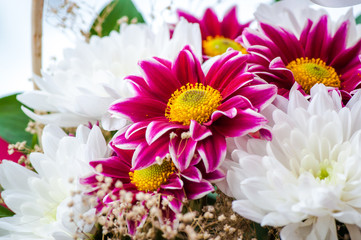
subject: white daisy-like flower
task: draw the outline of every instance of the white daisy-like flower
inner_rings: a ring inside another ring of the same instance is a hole
[[[310,0],[313,2],[320,5],[328,7],[344,7],[351,6],[359,4],[361,4],[361,0]]]
[[[80,184],[79,179],[90,174],[94,173],[89,164],[91,160],[104,158],[109,156],[109,150],[99,127],[95,126],[91,130],[83,126],[79,126],[76,133],[76,137],[68,136],[58,127],[54,125],[49,125],[44,128],[42,139],[44,153],[30,153],[30,160],[36,172],[30,170],[11,161],[5,160],[0,165],[0,185],[4,188],[2,194],[5,204],[16,214],[10,217],[0,218],[0,239],[14,239],[18,240],[53,239],[73,240],[76,233],[84,233],[79,235],[79,239],[85,239],[87,234],[92,230],[93,224],[86,223],[81,216],[88,217],[94,216],[95,210],[90,204],[84,205],[83,200],[87,200],[88,196],[73,193],[86,191],[85,187]],[[73,221],[70,220],[73,214]]]
[[[316,23],[322,15],[328,15],[329,19],[333,19],[327,11],[323,8],[316,8],[314,4],[309,0],[284,0],[271,4],[265,4],[261,3],[255,12],[254,15],[257,21],[281,27],[293,32],[298,37],[299,37],[306,24],[309,19]],[[356,25],[355,19],[351,8],[345,14],[340,16],[336,21],[330,21],[330,31],[333,35],[343,22],[349,21],[348,32],[348,45],[352,45],[361,35],[361,26]]]
[[[198,24],[192,24],[182,19],[175,28],[171,38],[169,28],[165,25],[158,33],[154,33],[148,25],[140,24],[122,25],[120,33],[113,32],[107,37],[100,38],[95,36],[90,39],[90,43],[80,41],[74,49],[68,49],[64,51],[64,60],[51,68],[50,74],[44,73],[43,78],[35,77],[35,81],[40,90],[29,91],[19,95],[18,100],[29,107],[34,109],[52,113],[45,115],[38,115],[23,106],[23,110],[28,116],[37,121],[46,124],[52,123],[62,127],[72,127],[89,122],[95,122],[100,121],[103,128],[110,130],[119,129],[127,122],[123,119],[112,119],[107,111],[110,104],[117,99],[132,96],[127,82],[123,80],[125,76],[138,73],[138,61],[155,56],[172,60],[176,57],[181,49],[186,45],[190,45],[201,60],[202,54],[202,42]]]
[[[311,90],[311,97],[310,102],[299,92],[294,89],[290,92],[290,98],[285,110],[277,109],[273,111],[271,123],[272,141],[240,138],[236,139],[237,150],[232,153],[233,162],[229,161],[223,166],[228,169],[227,178],[229,188],[224,190],[237,199],[233,203],[233,210],[244,217],[259,223],[264,226],[284,227],[281,232],[281,239],[316,239],[337,239],[335,220],[345,224],[350,233],[351,239],[361,239],[360,227],[361,223],[361,90],[355,94],[345,107],[342,107],[342,100],[336,91],[329,92],[324,85],[315,85]]]

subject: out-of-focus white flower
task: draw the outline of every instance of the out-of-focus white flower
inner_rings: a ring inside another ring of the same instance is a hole
[[[45,124],[52,123],[62,127],[72,127],[89,122],[101,121],[102,127],[109,130],[119,129],[126,124],[126,119],[117,119],[111,118],[107,111],[110,104],[115,100],[133,95],[124,79],[125,76],[138,73],[138,61],[155,56],[173,60],[185,45],[191,45],[197,55],[201,60],[202,52],[200,31],[198,24],[191,24],[182,19],[177,25],[171,39],[169,29],[166,25],[156,34],[150,30],[149,26],[142,24],[122,25],[120,33],[112,32],[110,36],[101,38],[92,36],[90,43],[80,41],[74,49],[68,49],[64,51],[64,60],[50,69],[50,74],[44,73],[44,78],[36,77],[35,81],[40,90],[29,91],[19,95],[18,100],[29,107],[34,109],[52,113],[45,115],[38,115],[23,106],[24,113],[35,120]]]
[[[346,224],[352,239],[361,239],[361,147],[361,91],[357,92],[344,108],[341,99],[336,91],[329,92],[324,85],[315,85],[311,90],[311,97],[310,101],[294,88],[290,94],[290,98],[286,111],[278,109],[272,112],[273,118],[271,122],[272,141],[240,138],[236,140],[237,149],[233,152],[232,157],[234,161],[228,161],[224,167],[228,169],[227,180],[230,192],[237,200],[233,202],[233,210],[243,216],[261,224],[279,227],[285,226],[281,232],[281,239],[337,239],[335,220]]]
[[[72,197],[72,193],[85,190],[78,179],[94,172],[88,163],[92,160],[109,157],[109,150],[99,127],[94,126],[92,130],[83,126],[79,126],[76,133],[76,137],[67,136],[61,129],[53,125],[49,125],[44,128],[42,140],[44,153],[30,153],[30,160],[36,172],[31,171],[20,165],[10,161],[4,160],[0,166],[0,184],[5,190],[1,192],[5,203],[16,215],[0,219],[0,239],[65,239],[73,240],[75,233],[85,233],[79,236],[80,239],[86,238],[84,234],[88,233],[93,229],[93,224],[87,224],[80,215],[91,217],[95,214],[95,209],[90,206],[84,205],[87,196],[79,194]],[[74,221],[70,221],[72,213]]]
[[[329,7],[345,7],[354,5],[361,4],[361,0],[310,0],[313,2],[322,6]]]
[[[284,28],[293,32],[296,36],[300,36],[302,30],[306,24],[309,19],[316,23],[319,20],[321,16],[330,14],[324,9],[322,8],[315,9],[314,6],[310,0],[284,0],[271,4],[260,4],[254,14],[256,19],[260,22],[266,23]],[[348,34],[348,45],[352,45],[356,40],[360,38],[361,34],[361,26],[356,25],[355,18],[353,15],[352,8],[347,13],[343,15],[336,21],[332,22],[329,27],[331,31],[330,31],[333,35],[336,31],[344,21],[349,21]]]

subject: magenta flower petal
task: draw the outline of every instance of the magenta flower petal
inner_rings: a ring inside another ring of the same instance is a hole
[[[242,73],[245,72],[246,63],[248,56],[244,55],[240,52],[234,50],[230,50],[223,54],[216,64],[212,65],[207,75],[205,80],[207,83],[209,85],[223,93],[223,89],[227,87],[232,81]]]
[[[207,173],[211,172],[217,169],[222,162],[225,158],[227,145],[224,136],[214,133],[216,134],[213,134],[212,138],[207,138],[200,142],[198,148],[198,152],[200,155],[202,159],[205,166],[206,170]]]
[[[137,122],[146,119],[156,117],[164,113],[166,107],[165,103],[152,98],[138,97],[131,98],[125,99],[121,101],[110,106],[109,111],[113,113],[125,115],[129,117],[133,122]]]
[[[197,59],[197,58],[192,51],[191,52],[188,46],[186,46],[184,50],[180,52],[180,53],[175,61],[174,67],[172,69],[173,73],[177,76],[178,81],[183,85],[188,84],[186,83],[194,84],[198,82],[199,82],[203,83],[204,75],[203,71],[202,71],[200,63]]]
[[[148,167],[153,164],[158,156],[161,159],[165,158],[169,151],[169,136],[165,136],[160,138],[154,142],[150,145],[149,146],[146,142],[142,142],[136,149],[133,156],[132,161],[132,166],[133,166],[131,170],[137,170],[142,169]]]
[[[191,138],[183,139],[180,137],[174,137],[170,142],[169,151],[175,165],[180,171],[183,171],[188,168],[194,156],[195,148],[196,150],[197,141],[195,141]]]
[[[185,186],[184,188],[187,194],[187,198],[191,200],[194,199],[198,199],[203,197],[209,193],[213,191],[214,191],[214,186],[213,188],[212,184],[207,181],[201,181],[200,183],[192,182],[185,182],[184,186]]]
[[[226,99],[236,92],[239,89],[251,83],[254,79],[254,75],[250,73],[245,73],[240,75],[239,75],[229,82],[229,84],[224,87],[221,93],[223,97],[224,98]]]
[[[112,140],[112,144],[117,146],[118,148],[125,149],[135,149],[140,144],[144,142],[144,139],[145,129],[142,129],[139,131],[134,132],[131,136],[128,137],[127,138],[125,133],[119,135]]]
[[[249,26],[251,22],[249,22],[245,24],[239,24],[237,17],[237,8],[238,7],[234,6],[226,13],[221,23],[221,27],[222,35],[225,36],[226,36],[231,39],[235,39],[237,37],[242,34],[243,29]]]
[[[218,111],[216,111],[212,114],[210,123],[212,123],[219,119],[220,118],[225,117],[230,118],[234,118],[237,114],[237,109],[234,107],[225,111],[216,110]],[[208,123],[207,124],[208,126]]]
[[[193,166],[190,166],[190,167],[183,171],[182,171],[181,175],[188,180],[194,182],[200,182],[202,179],[202,174],[199,169]]]
[[[183,190],[175,191],[164,190],[163,193],[163,194],[162,198],[164,199],[168,197],[166,196],[172,196],[173,198],[170,202],[169,200],[170,206],[170,207],[175,213],[181,212],[182,208],[182,203],[184,200],[185,195]]]
[[[214,171],[209,173],[203,174],[203,179],[210,181],[212,183],[214,183],[220,181],[224,179],[226,175],[220,170],[216,170]]]
[[[145,79],[148,84],[150,89],[154,92],[154,95],[158,96],[159,100],[166,101],[170,98],[169,91],[165,91],[165,88],[173,91],[181,87],[181,83],[177,79],[169,68],[158,61],[154,60],[153,61],[141,61],[139,64],[142,69],[144,73]],[[167,85],[161,84],[163,82],[167,82]],[[152,79],[157,79],[157,81],[152,81]]]
[[[130,163],[125,161],[121,161],[118,157],[110,157],[110,158],[103,160],[94,161],[90,162],[90,165],[95,168],[101,163],[104,174],[102,175],[109,177],[113,177],[119,179],[123,181],[129,178]]]
[[[243,110],[239,110],[236,116],[232,119],[225,117],[221,118],[212,124],[218,132],[227,137],[231,137],[242,136],[250,132],[254,132],[260,129],[261,126],[267,123],[267,119],[262,115],[250,109]]]
[[[214,36],[221,35],[221,26],[217,16],[214,11],[210,8],[207,8],[201,21],[201,28],[202,30],[205,29],[207,30],[206,34],[209,35]],[[213,27],[208,27],[208,26],[212,26]]]
[[[156,140],[164,134],[170,130],[173,129],[177,128],[178,129],[186,129],[186,126],[179,124],[170,124],[168,120],[165,118],[159,121],[153,121],[150,123],[149,124],[146,131],[146,140],[149,145],[150,145]]]
[[[243,96],[244,96],[252,102],[253,107],[254,107],[260,110],[263,110],[265,106],[267,106],[272,103],[276,96],[277,92],[277,88],[275,85],[267,84],[262,84],[258,85],[253,85],[247,86],[238,90],[237,93]]]
[[[245,109],[253,107],[251,101],[247,98],[243,96],[239,95],[237,95],[229,99],[220,105],[218,108],[221,111],[226,111],[233,108]]]
[[[175,176],[171,176],[166,183],[165,183],[160,186],[164,189],[182,189],[184,184],[183,183],[181,179],[179,177]]]
[[[195,121],[196,120],[191,120],[191,122],[189,128],[191,135],[192,139],[195,141],[200,141],[212,135],[212,134],[211,130]]]

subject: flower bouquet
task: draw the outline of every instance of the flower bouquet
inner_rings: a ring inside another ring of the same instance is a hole
[[[276,3],[261,4],[254,14],[255,20],[241,23],[237,17],[237,6],[232,6],[221,16],[214,11],[222,2],[206,7],[200,16],[173,4],[165,8],[177,18],[174,22],[164,22],[157,30],[142,14],[140,1],[112,0],[102,11],[75,47],[64,51],[64,58],[34,76],[35,90],[16,95],[1,99],[0,107],[10,112],[6,128],[14,133],[9,140],[9,153],[4,153],[0,167],[1,200],[0,239],[277,239],[361,239],[361,90],[360,31],[351,10],[336,20],[323,9],[305,0],[283,0]],[[335,6],[355,4],[359,1],[318,1],[316,3]],[[31,118],[24,135],[21,126],[28,122],[27,116]],[[76,2],[68,1],[73,10]]]

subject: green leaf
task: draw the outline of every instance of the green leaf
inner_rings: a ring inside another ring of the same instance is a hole
[[[356,24],[360,24],[361,22],[361,14],[355,18]]]
[[[269,230],[267,228],[263,228],[260,224],[254,222],[253,225],[254,228],[256,233],[257,239],[260,239],[265,240],[269,239],[268,234]]]
[[[1,205],[0,206],[0,218],[5,217],[13,216],[14,214],[12,211]]]
[[[138,22],[144,23],[144,20],[142,16],[138,11],[134,5],[131,0],[113,0],[104,8],[94,22],[90,30],[90,36],[96,35],[101,37],[109,35],[112,30],[120,31],[119,30],[120,25],[118,20],[125,16],[128,17],[128,24],[132,19],[136,18]]]
[[[0,136],[5,140],[10,143],[14,143],[18,142],[27,141],[28,145],[32,144],[32,135],[24,130],[26,129],[29,119],[22,111],[20,107],[21,107],[21,103],[16,100],[16,94],[1,98],[0,99]]]

